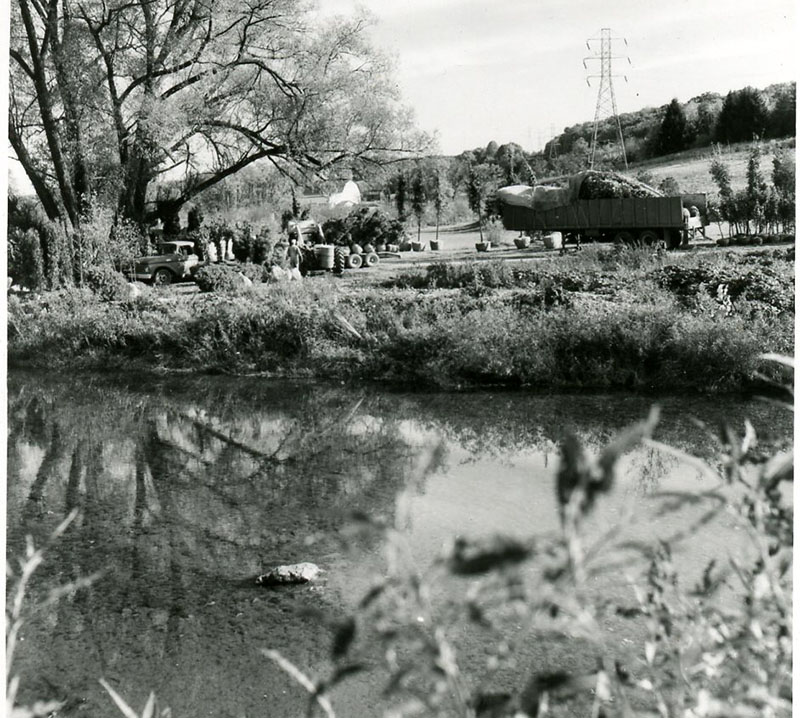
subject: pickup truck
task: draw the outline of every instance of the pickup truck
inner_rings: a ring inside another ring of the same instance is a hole
[[[167,285],[177,281],[192,280],[190,270],[199,263],[199,258],[195,252],[193,241],[177,240],[159,243],[157,254],[138,258],[134,262],[134,278],[139,281],[148,282],[154,285]]]

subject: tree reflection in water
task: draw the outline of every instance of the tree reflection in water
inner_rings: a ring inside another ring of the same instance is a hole
[[[20,553],[26,533],[40,541],[74,507],[82,513],[39,570],[32,601],[50,585],[105,570],[103,579],[28,627],[18,655],[22,699],[69,699],[64,715],[108,716],[111,704],[96,680],[104,675],[132,705],[143,705],[151,689],[178,715],[294,714],[305,709],[305,699],[257,653],[264,646],[276,648],[311,670],[326,659],[328,637],[321,627],[294,610],[305,600],[335,612],[347,598],[321,584],[284,591],[257,589],[249,579],[273,564],[310,560],[342,579],[335,584],[356,595],[377,563],[377,545],[365,545],[355,557],[343,553],[336,534],[354,510],[394,522],[399,491],[423,496],[431,477],[451,468],[452,461],[497,460],[536,450],[545,460],[568,430],[578,432],[585,443],[600,445],[614,430],[646,415],[650,399],[620,396],[612,402],[584,397],[556,398],[506,394],[404,395],[242,379],[133,378],[124,383],[86,376],[72,382],[40,376],[10,375],[8,383],[8,554]],[[659,438],[702,454],[705,450],[684,419],[685,402],[671,421],[667,410]],[[671,464],[653,453],[631,457],[628,468],[642,478],[638,491],[651,491]],[[356,683],[340,706],[365,704],[370,686],[368,680]],[[543,475],[540,490],[550,496],[551,488]],[[790,419],[775,432],[789,434]]]
[[[256,655],[257,647],[277,642],[310,659],[326,650],[319,643],[319,628],[289,613],[298,595],[310,594],[269,593],[250,585],[249,579],[275,563],[313,560],[334,571],[341,562],[334,533],[354,509],[393,519],[395,495],[406,486],[419,486],[447,460],[443,442],[431,433],[408,433],[400,419],[373,417],[361,400],[323,389],[287,393],[287,386],[271,387],[254,398],[143,393],[103,385],[78,387],[64,382],[12,377],[9,383],[9,553],[20,552],[26,533],[42,539],[71,508],[81,509],[80,519],[49,555],[39,573],[32,601],[51,583],[106,570],[101,582],[59,605],[52,616],[28,629],[17,666],[24,678],[22,697],[89,698],[89,715],[107,715],[105,698],[95,679],[109,677],[135,703],[153,688],[181,714],[193,714],[195,705],[241,705],[246,712],[263,708],[264,693],[284,694],[283,682]],[[322,592],[314,600],[331,600]]]

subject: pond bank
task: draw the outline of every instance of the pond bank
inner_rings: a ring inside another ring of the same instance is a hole
[[[314,277],[297,284],[259,285],[236,295],[151,292],[128,302],[102,302],[86,291],[67,290],[34,297],[9,297],[9,366],[57,369],[137,369],[321,378],[346,381],[370,380],[446,389],[496,385],[558,391],[581,389],[605,390],[734,392],[749,388],[756,374],[772,371],[758,357],[764,352],[792,354],[794,331],[793,264],[786,249],[751,256],[720,255],[711,261],[676,255],[666,258],[634,249],[618,252],[593,252],[532,266],[511,262],[486,262],[463,265],[436,264],[391,278],[381,287],[338,282],[335,277]]]

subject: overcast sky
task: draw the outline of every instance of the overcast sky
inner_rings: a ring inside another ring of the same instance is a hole
[[[599,37],[601,28],[608,27],[619,40],[614,42],[614,71],[628,76],[613,80],[619,113],[668,103],[675,96],[682,102],[706,91],[725,92],[750,85],[761,88],[773,83],[797,79],[797,0],[726,1],[717,0],[405,0],[319,0],[325,12],[348,12],[360,4],[377,18],[373,34],[378,44],[396,57],[398,84],[407,103],[414,108],[421,129],[438,132],[440,149],[448,155],[489,143],[515,141],[528,150],[538,149],[551,135],[551,126],[558,133],[566,126],[594,118],[598,81],[588,87],[582,60],[593,53],[587,49],[586,39]],[[587,65],[599,73],[599,61]]]

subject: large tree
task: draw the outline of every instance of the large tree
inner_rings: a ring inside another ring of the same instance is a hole
[[[686,145],[687,123],[683,108],[676,98],[673,98],[666,110],[660,126],[659,132],[658,143],[659,153],[663,155],[675,153],[685,149]]]
[[[764,136],[768,117],[764,101],[759,91],[750,86],[739,91],[728,93],[725,98],[718,118],[715,133],[717,142],[726,143],[748,141]]]
[[[309,4],[289,0],[15,0],[12,10],[9,136],[13,148],[49,217],[78,225],[85,203],[95,194],[112,200],[123,214],[140,222],[156,217],[152,186],[168,178],[175,188],[159,210],[169,213],[207,188],[259,160],[269,160],[285,172],[324,174],[333,164],[381,163],[401,153],[420,151],[425,140],[413,130],[410,114],[400,106],[387,60],[368,43],[366,16],[323,18]]]

